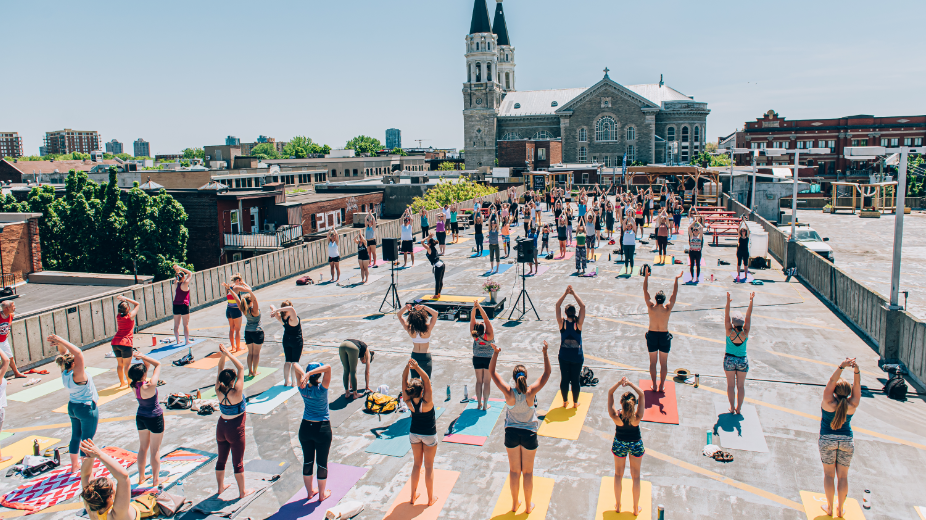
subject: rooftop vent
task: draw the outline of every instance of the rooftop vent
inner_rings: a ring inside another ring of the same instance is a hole
[[[556,107],[558,106],[558,102],[556,101],[552,101],[551,106],[552,107]]]
[[[515,103],[514,108],[516,109],[520,109],[521,107],[520,103]]]

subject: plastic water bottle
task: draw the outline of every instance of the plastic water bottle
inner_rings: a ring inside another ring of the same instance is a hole
[[[451,390],[450,385],[447,385],[447,401],[450,401],[451,399]]]
[[[468,392],[468,385],[464,385],[464,401],[469,401]]]
[[[184,488],[184,480],[179,480],[175,485],[175,494],[181,496],[181,497],[185,497]]]
[[[713,437],[713,434],[711,430],[708,430],[706,434],[706,443],[707,445],[711,445],[713,440],[712,435]]]
[[[866,509],[870,509],[872,504],[871,499],[871,494],[870,490],[866,489],[864,492],[863,499],[863,507]]]
[[[660,504],[660,505],[657,506],[657,520],[665,520],[664,513],[664,506]]]

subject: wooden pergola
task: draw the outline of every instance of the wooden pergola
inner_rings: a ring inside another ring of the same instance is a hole
[[[856,210],[860,210],[864,209],[864,200],[867,196],[872,198],[872,210],[887,213],[892,213],[896,211],[896,191],[897,181],[891,182],[873,183],[831,182],[832,190],[832,212],[835,213],[840,210],[849,210],[854,214]],[[838,205],[838,186],[845,186],[851,188],[851,205],[847,206],[843,205]],[[886,188],[891,186],[895,188],[888,194]]]
[[[649,186],[655,185],[654,180],[673,178],[679,185],[684,186],[686,179],[692,179],[695,183],[692,200],[693,205],[703,205],[722,206],[720,177],[721,173],[696,166],[632,166],[627,168],[626,182],[631,186],[639,178],[645,178]],[[702,179],[712,183],[714,189],[703,194],[700,189],[700,183]]]

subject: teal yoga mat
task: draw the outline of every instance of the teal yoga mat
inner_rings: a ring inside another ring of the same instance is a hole
[[[205,338],[192,338],[189,344],[183,342],[176,344],[172,342],[153,349],[145,355],[156,360],[160,360],[179,352],[185,351],[192,347],[205,341]],[[141,360],[133,359],[132,364],[141,363]]]
[[[365,451],[369,453],[373,453],[397,457],[404,457],[411,450],[411,445],[408,438],[411,422],[411,416],[407,414],[400,418],[380,432],[379,436]],[[446,408],[437,408],[435,419],[441,416]]]
[[[271,412],[278,406],[286,401],[291,397],[298,393],[298,388],[284,386],[281,381],[269,389],[259,394],[249,398],[246,409],[248,413],[255,414],[267,414]]]
[[[64,386],[60,376],[55,375],[53,380],[30,387],[24,389],[19,392],[8,396],[8,399],[20,402],[30,402],[36,399],[50,394],[59,390],[63,390]],[[85,369],[91,378],[108,371],[107,369],[88,367]]]
[[[481,276],[488,277],[496,275],[500,275],[503,274],[514,266],[514,264],[503,264],[499,266],[497,273],[491,273],[491,271],[488,271]]]
[[[478,403],[474,401],[470,402],[458,418],[451,424],[450,431],[455,435],[467,435],[484,437],[488,437],[491,433],[495,426],[499,417],[504,409],[505,405],[504,401],[489,400],[489,409],[484,411],[476,409]]]

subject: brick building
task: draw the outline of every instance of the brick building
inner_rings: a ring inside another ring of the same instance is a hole
[[[84,131],[68,129],[47,132],[44,139],[45,147],[45,154],[52,154],[57,155],[75,152],[85,153],[100,150],[100,137],[97,131]]]
[[[15,158],[23,156],[22,140],[18,133],[19,132],[0,132],[0,157],[11,157]]]
[[[89,172],[96,166],[122,166],[122,161],[112,160],[104,160],[95,162],[88,160],[46,161],[14,161],[0,160],[0,181],[18,183],[33,181],[44,182],[42,176],[58,174],[64,177],[72,169]]]
[[[742,131],[738,131],[732,138],[725,138],[727,142],[735,141],[737,147],[757,149],[770,148],[804,149],[809,148],[830,148],[830,154],[800,156],[800,164],[816,168],[818,176],[836,177],[837,173],[863,175],[877,171],[877,161],[863,162],[846,160],[843,148],[850,146],[883,146],[888,147],[911,146],[921,146],[926,138],[926,116],[904,116],[878,117],[870,115],[859,115],[827,119],[787,120],[772,109],[753,122],[746,122]],[[761,166],[771,166],[793,162],[793,157],[765,157],[760,154],[756,163]],[[751,157],[744,154],[736,157],[736,165],[751,165]]]
[[[511,168],[511,174],[516,177],[523,171],[547,171],[551,165],[563,163],[562,143],[561,139],[552,139],[536,140],[520,139],[518,140],[502,141],[498,142],[498,166]]]
[[[43,217],[41,213],[0,213],[0,272],[2,272],[2,286],[4,287],[27,280],[29,274],[42,271],[41,245],[38,224],[38,219]]]

